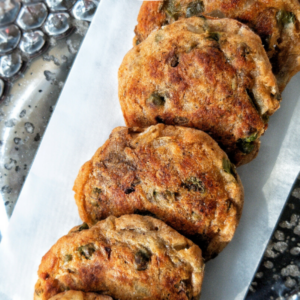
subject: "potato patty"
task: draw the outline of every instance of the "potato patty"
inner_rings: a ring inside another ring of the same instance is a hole
[[[86,293],[79,291],[75,291],[72,290],[61,293],[60,293],[50,298],[49,300],[113,300],[111,297],[103,295],[101,295],[93,293]]]
[[[90,228],[85,224],[76,227],[54,245],[43,258],[38,271],[39,278],[36,284],[34,299],[46,300],[67,289],[94,292],[102,292],[120,300],[132,300],[137,299],[152,300],[159,299],[180,300],[195,299],[200,293],[203,277],[204,267],[200,248],[161,221],[148,216],[128,215],[117,218],[111,216]]]
[[[257,156],[259,145],[259,139],[267,127],[268,118],[279,106],[280,94],[267,56],[261,44],[260,38],[246,26],[234,20],[192,17],[188,19],[182,19],[158,30],[153,31],[147,39],[127,53],[119,70],[119,94],[120,102],[127,127],[145,127],[155,124],[160,123],[198,128],[210,134],[228,154],[230,158],[237,166],[247,163]]]
[[[126,214],[147,214],[157,217],[199,245],[206,260],[216,256],[232,239],[240,218],[243,204],[243,188],[239,178],[226,155],[212,139],[205,133],[195,129],[159,124],[146,129],[119,127],[114,130],[104,145],[98,149],[93,158],[82,166],[74,185],[75,197],[81,219],[88,224],[92,224],[110,215],[119,216]]]
[[[161,0],[159,1],[146,1],[142,4],[138,18],[138,24],[135,29],[136,37],[134,43],[138,43],[144,40],[153,30],[182,18],[188,18],[202,13],[221,18],[226,17],[236,19],[246,24],[253,29],[256,33],[260,35],[273,67],[273,71],[277,78],[280,91],[282,92],[292,76],[296,74],[300,69],[300,6],[299,1],[295,0],[224,0]]]

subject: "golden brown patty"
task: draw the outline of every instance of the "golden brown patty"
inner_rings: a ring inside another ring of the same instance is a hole
[[[119,218],[111,217],[99,222],[89,229],[85,224],[76,227],[54,245],[43,258],[38,271],[39,278],[35,287],[35,300],[41,299],[46,300],[59,293],[68,289],[79,290],[87,292],[101,292],[120,300],[130,300],[141,299],[148,300],[163,299],[176,300],[193,299],[199,295],[203,278],[204,267],[200,248],[161,221],[147,216],[127,215]]]
[[[135,29],[136,36],[135,43],[143,41],[153,30],[182,18],[190,17],[204,13],[212,16],[234,18],[250,26],[261,38],[272,64],[274,72],[277,78],[280,91],[282,91],[293,75],[295,75],[300,69],[300,5],[298,0],[207,0],[200,1],[188,0],[162,0],[158,1],[146,1],[142,4],[138,18],[138,24]]]
[[[203,258],[209,259],[217,255],[232,239],[240,218],[243,204],[243,188],[235,169],[230,163],[226,155],[208,135],[198,130],[182,127],[167,126],[160,124],[146,129],[119,127],[113,131],[108,141],[99,149],[91,160],[84,164],[79,173],[74,185],[75,197],[81,219],[88,224],[92,224],[111,215],[118,216],[135,213],[155,216],[185,235],[199,245],[203,252]]]
[[[194,17],[187,19],[183,19],[154,32],[143,42],[131,50],[125,57],[119,71],[119,97],[126,124],[131,127],[137,126],[144,127],[158,123],[172,124],[198,128],[210,134],[228,154],[230,158],[237,166],[251,161],[257,154],[259,147],[259,138],[264,132],[267,127],[267,119],[278,108],[280,96],[270,64],[259,37],[252,32],[248,27],[234,20],[226,19],[207,19]]]
[[[61,293],[60,293],[50,298],[49,300],[113,300],[111,297],[103,295],[101,295],[93,293],[85,293],[81,291],[75,291],[72,290]]]

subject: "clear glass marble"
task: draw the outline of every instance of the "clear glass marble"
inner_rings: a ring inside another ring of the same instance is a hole
[[[16,48],[20,40],[21,34],[21,33],[19,29],[16,25],[11,25],[0,29],[0,54],[3,54],[8,52]]]
[[[44,29],[48,35],[53,36],[59,35],[64,33],[69,29],[71,24],[70,16],[67,12],[63,12],[61,13],[53,13],[49,14],[49,15],[46,22],[45,21]]]
[[[52,11],[62,11],[70,9],[73,5],[75,1],[76,0],[46,0],[47,5],[51,10]]]
[[[25,31],[35,29],[41,26],[44,22],[48,14],[46,5],[43,3],[32,3],[34,4],[30,4],[23,6],[18,16],[17,20],[17,24]]]
[[[4,89],[4,84],[3,80],[0,79],[0,99],[2,97]]]
[[[22,61],[21,56],[17,53],[11,53],[13,54],[2,56],[0,58],[0,76],[8,78],[14,76],[20,69],[22,65]]]
[[[99,1],[91,0],[80,0],[78,1],[77,1],[72,10],[73,15],[76,19],[88,21],[91,21],[99,3],[97,2]]]
[[[4,0],[0,1],[0,26],[4,26],[14,22],[20,9],[20,3],[16,0]]]
[[[43,32],[39,30],[37,30],[35,31],[25,32],[22,37],[19,47],[23,52],[28,54],[31,55],[39,51],[44,46],[45,42],[45,37]]]
[[[41,0],[22,0],[22,3],[27,4],[32,3],[41,2]]]

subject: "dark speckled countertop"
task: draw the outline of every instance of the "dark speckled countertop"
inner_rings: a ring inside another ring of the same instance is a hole
[[[300,174],[292,188],[280,217],[255,275],[245,300],[300,300]]]

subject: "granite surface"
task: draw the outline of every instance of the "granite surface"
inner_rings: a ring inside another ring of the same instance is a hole
[[[299,175],[293,187],[280,217],[255,275],[245,300],[296,300],[300,299],[300,175]]]

